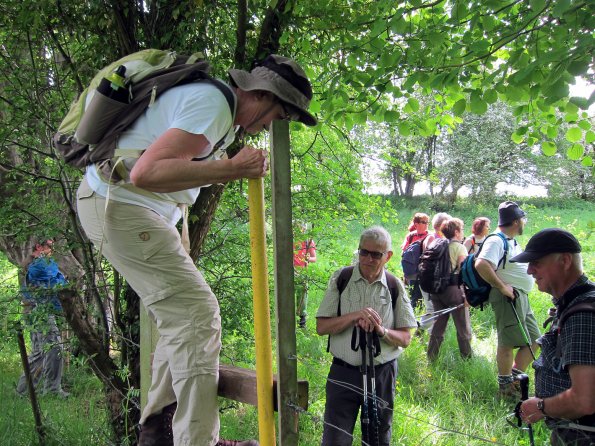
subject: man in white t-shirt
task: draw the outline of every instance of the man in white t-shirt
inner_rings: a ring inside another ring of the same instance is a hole
[[[159,96],[155,102],[119,139],[117,148],[145,150],[139,158],[126,161],[132,184],[110,185],[94,165],[89,166],[77,194],[78,214],[85,232],[102,253],[124,277],[141,298],[148,313],[156,322],[160,337],[155,350],[152,368],[152,381],[147,404],[141,417],[140,446],[158,445],[253,446],[259,443],[252,441],[220,440],[217,396],[221,323],[217,299],[190,257],[175,226],[188,206],[194,204],[202,186],[244,178],[261,178],[268,173],[267,153],[245,145],[233,159],[219,159],[215,155],[199,161],[213,152],[213,148],[224,149],[235,139],[234,131],[256,134],[269,128],[272,121],[282,119],[299,121],[307,125],[316,125],[316,118],[307,111],[312,95],[311,85],[301,67],[291,59],[271,54],[251,71],[230,70],[235,107],[233,111],[223,93],[210,82],[198,82],[172,88]]]
[[[478,272],[492,287],[489,300],[495,314],[498,338],[496,361],[498,369],[499,397],[516,399],[520,397],[519,388],[513,377],[513,370],[518,373],[525,371],[533,359],[531,352],[511,306],[512,301],[524,330],[531,342],[531,348],[535,353],[539,347],[536,342],[540,335],[539,327],[529,304],[528,295],[533,286],[534,280],[527,272],[527,264],[511,263],[506,260],[521,253],[522,249],[514,238],[518,235],[522,235],[526,220],[526,215],[515,202],[508,201],[500,204],[498,230],[506,236],[508,244],[508,251],[504,253],[504,243],[501,237],[494,236],[486,238],[475,265]],[[519,349],[514,356],[514,348]]]

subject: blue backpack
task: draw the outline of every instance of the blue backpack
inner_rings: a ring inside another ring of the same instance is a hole
[[[403,251],[402,255],[401,264],[403,271],[405,277],[409,277],[413,276],[418,273],[419,269],[419,264],[421,255],[423,251],[423,242],[428,235],[427,233],[424,237],[414,242],[409,244],[407,248]]]
[[[479,255],[488,237],[498,236],[502,239],[504,246],[504,254],[498,263],[497,268],[502,264],[502,268],[505,269],[506,258],[508,251],[508,241],[505,235],[501,232],[488,235],[477,252],[469,255],[461,264],[460,279],[464,287],[467,302],[473,307],[480,307],[483,311],[483,304],[488,301],[492,286],[482,278],[475,268],[475,261]]]

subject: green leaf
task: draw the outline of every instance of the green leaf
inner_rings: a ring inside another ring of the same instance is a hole
[[[567,102],[564,108],[565,113],[578,113],[579,108],[578,107],[575,103],[571,102]]]
[[[567,82],[563,79],[558,79],[554,84],[544,90],[544,94],[550,104],[568,96],[569,92],[569,87]]]
[[[595,142],[595,132],[594,132],[590,130],[586,132],[585,136],[585,140],[586,144],[593,144],[591,143]]]
[[[413,88],[415,84],[418,80],[419,75],[418,72],[414,72],[408,76],[402,87],[404,91],[405,90],[408,90],[413,91]]]
[[[590,65],[588,60],[578,60],[570,63],[567,68],[567,71],[574,76],[581,76],[586,73],[587,73],[588,70]]]
[[[511,136],[512,141],[516,144],[520,144],[524,139],[524,137],[523,135],[518,133],[515,131]]]
[[[466,100],[464,99],[460,99],[453,105],[452,109],[453,113],[457,116],[462,116],[464,113],[466,109]]]
[[[386,68],[391,66],[392,64],[392,57],[389,51],[391,50],[389,50],[383,52],[380,59],[380,65],[382,68]]]
[[[512,85],[508,85],[505,89],[505,94],[508,99],[513,102],[515,102],[522,101],[526,95],[526,92],[522,89],[518,87]]]
[[[486,112],[488,108],[487,104],[481,97],[477,91],[474,91],[470,97],[470,111],[476,114],[482,115]]]
[[[366,111],[362,111],[364,112],[356,113],[352,115],[354,123],[357,124],[363,125],[366,124],[367,120],[367,113]]]
[[[564,14],[571,6],[571,1],[569,0],[556,0],[555,5],[552,11],[553,16],[556,17],[561,18]]]
[[[416,98],[410,97],[412,98],[409,98],[405,107],[404,106],[404,111],[408,113],[414,113],[418,111],[419,111],[420,105],[419,107],[419,103]]]
[[[578,114],[573,112],[567,112],[564,117],[565,122],[569,123],[573,123],[577,121],[579,118],[578,119]]]
[[[572,160],[576,161],[582,158],[582,157],[584,153],[584,147],[580,144],[573,144],[568,148],[567,153],[567,157]]]
[[[399,35],[404,35],[407,31],[409,27],[409,22],[405,19],[403,14],[399,15],[397,13],[389,23],[390,30]]]
[[[582,120],[578,122],[578,125],[582,130],[587,131],[591,129],[591,125],[589,121],[587,120]]]
[[[581,141],[580,140],[582,136],[582,132],[580,128],[576,127],[572,127],[567,130],[567,131],[565,136],[568,141],[572,143],[577,143],[575,142]]]
[[[591,156],[586,156],[582,159],[581,163],[583,166],[588,167],[592,167],[593,165],[593,160]]]
[[[386,121],[387,122],[394,122],[398,120],[399,118],[399,114],[397,111],[391,110],[387,110],[384,114],[384,118]]]
[[[588,99],[583,97],[572,97],[569,99],[569,103],[571,103],[575,105],[579,108],[583,110],[587,110],[588,109],[590,105]]]
[[[498,95],[496,91],[497,90],[491,89],[485,91],[484,96],[483,96],[485,101],[489,104],[492,104],[498,101]]]
[[[403,136],[409,136],[411,133],[411,129],[409,123],[406,121],[402,121],[398,124],[398,128],[399,134],[401,134]]]
[[[551,139],[555,139],[558,135],[558,131],[557,127],[553,126],[548,126],[546,133],[549,138]]]
[[[315,99],[313,99],[310,103],[309,107],[309,111],[314,114],[319,113],[321,109],[321,103]]]
[[[515,132],[517,134],[523,136],[527,134],[528,128],[527,126],[521,126],[517,128]]]
[[[541,149],[543,154],[547,156],[551,156],[555,155],[557,150],[556,146],[553,142],[549,141],[544,141],[541,145]]]
[[[545,0],[530,0],[530,4],[531,8],[534,12],[541,12],[545,6]]]

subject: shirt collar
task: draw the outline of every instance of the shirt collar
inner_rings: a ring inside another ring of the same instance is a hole
[[[356,281],[362,280],[366,282],[368,281],[362,276],[360,271],[359,268],[359,264],[356,264],[354,268],[353,278],[355,282]],[[386,278],[386,269],[383,269],[382,273],[378,279],[371,283],[381,282],[384,287],[388,288],[388,286]]]
[[[572,290],[573,290],[579,286],[584,284],[588,282],[588,277],[583,273],[576,282],[568,288],[561,297],[557,300],[553,299],[555,305],[557,305],[559,309],[559,312],[563,311],[574,299],[577,296],[573,296]]]

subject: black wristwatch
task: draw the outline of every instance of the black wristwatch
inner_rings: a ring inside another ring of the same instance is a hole
[[[537,404],[537,408],[545,417],[545,408],[544,399],[538,399]]]

